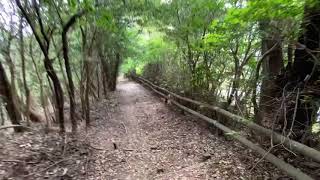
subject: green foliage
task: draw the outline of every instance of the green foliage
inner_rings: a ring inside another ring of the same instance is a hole
[[[85,58],[89,59],[93,71],[102,71],[100,67],[104,61],[109,67],[110,74],[119,54],[122,60],[121,72],[126,73],[133,71],[141,75],[147,75],[162,82],[170,88],[201,97],[209,101],[226,101],[230,95],[229,90],[233,85],[238,84],[235,88],[238,93],[243,104],[250,104],[250,91],[261,83],[261,76],[256,84],[252,85],[253,79],[261,53],[261,38],[276,35],[280,37],[284,47],[288,46],[297,39],[305,6],[310,7],[319,6],[318,0],[216,0],[110,0],[106,1],[86,0],[63,0],[51,1],[42,1],[40,10],[45,32],[50,32],[51,44],[48,52],[60,80],[63,81],[64,75],[64,63],[61,52],[61,33],[63,25],[69,20],[71,16],[81,11],[86,12],[69,31],[68,38],[69,52],[73,76],[77,78],[76,85],[81,86],[84,70]],[[30,53],[27,57],[27,79],[31,90],[34,94],[39,94],[38,80],[31,62]],[[43,64],[43,57],[38,46],[34,43],[34,56],[45,85],[49,88]],[[17,71],[20,73],[21,67],[17,37],[13,37],[12,48],[12,54]],[[10,33],[9,28],[1,28],[1,49],[4,49]],[[28,11],[32,17],[37,32],[41,34],[40,25],[36,21],[36,15],[29,3]],[[36,42],[30,31],[26,29],[25,40]],[[17,23],[14,23],[12,33],[16,33],[18,29]],[[2,54],[0,58],[1,62],[6,60]],[[8,27],[8,22],[0,22]],[[249,108],[248,115],[253,111]],[[5,64],[8,70],[9,64]],[[86,38],[84,43],[82,38]]]
[[[165,40],[163,33],[159,32],[158,33],[154,27],[149,27],[142,30],[137,27],[128,30],[127,34],[131,37],[130,43],[127,47],[130,53],[128,58],[126,59],[121,68],[123,73],[127,73],[134,70],[139,74],[143,73],[144,66],[150,63],[161,61],[166,58],[169,53],[175,49],[174,45],[169,42]]]
[[[249,1],[247,7],[238,12],[235,13],[238,14],[238,15],[251,20],[278,20],[293,19],[300,18],[303,13],[304,6],[305,2],[300,0],[265,0],[263,1]]]
[[[101,9],[103,10],[97,10],[96,13],[96,25],[106,30],[115,31],[116,26],[113,15],[111,11],[106,9]]]

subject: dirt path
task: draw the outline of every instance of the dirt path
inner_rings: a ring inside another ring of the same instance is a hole
[[[270,164],[265,163],[259,164],[257,170],[250,171],[251,166],[259,159],[253,156],[249,151],[232,141],[227,141],[222,137],[217,137],[211,133],[207,128],[190,115],[183,115],[164,104],[159,98],[154,96],[150,92],[140,85],[134,82],[123,81],[119,83],[116,93],[112,95],[110,99],[96,104],[96,107],[92,114],[94,121],[94,127],[89,132],[88,139],[93,147],[96,148],[90,156],[89,171],[88,179],[128,179],[132,180],[141,179],[231,179],[243,179],[263,177],[271,177],[274,172],[268,173]]]

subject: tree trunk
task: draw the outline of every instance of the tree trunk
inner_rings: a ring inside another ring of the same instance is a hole
[[[63,84],[67,89],[69,85],[68,84],[67,80],[63,67],[62,61],[60,55],[60,49],[58,49],[58,47],[55,42],[53,38],[52,41],[54,43],[52,43],[56,51],[57,55],[57,59],[59,66],[62,76]]]
[[[117,78],[120,64],[121,62],[120,55],[117,51],[116,55],[115,62],[113,70],[111,74],[111,76],[109,80],[109,84],[108,87],[110,91],[114,91],[116,90],[116,86]]]
[[[90,102],[89,98],[90,86],[90,71],[89,62],[85,60],[85,67],[86,77],[85,94],[85,115],[86,123],[86,127],[89,127],[90,125]]]
[[[30,91],[27,84],[26,77],[25,59],[24,53],[25,54],[24,46],[23,29],[23,18],[21,15],[20,20],[19,28],[20,44],[20,55],[22,63],[22,68],[23,84],[25,92],[25,102],[26,106],[24,110],[25,112],[25,116],[27,120],[27,122],[28,126],[30,122],[29,123],[30,110],[29,112],[30,105],[29,101],[30,95]]]
[[[96,69],[96,75],[97,89],[97,94],[99,100],[100,98],[100,80],[99,71],[100,67],[99,69],[99,64],[97,64]]]
[[[1,97],[0,100],[0,115],[1,125],[3,126],[5,123],[4,113],[3,110],[2,105],[3,107],[3,101]]]
[[[234,99],[236,105],[238,101],[238,91],[240,82],[241,70],[240,71],[239,66],[235,65],[235,70],[234,70],[235,72],[231,88],[231,93],[230,93],[228,98],[227,101],[227,107],[229,107]]]
[[[279,75],[281,70],[284,66],[283,59],[280,33],[275,32],[272,34],[264,35],[262,39],[261,50],[264,55],[268,50],[272,49],[264,59],[262,63],[262,80],[260,96],[259,108],[255,115],[255,123],[271,128],[273,123],[275,120],[278,109],[279,108],[276,103],[276,98],[281,90],[275,85],[277,75]],[[268,22],[260,24],[260,29],[264,30],[269,29],[273,29],[272,25]]]
[[[47,56],[44,61],[45,65],[46,71],[48,75],[52,81],[55,94],[56,107],[57,111],[57,118],[55,119],[58,119],[60,128],[60,132],[63,133],[65,132],[64,117],[64,102],[63,91],[59,80],[52,65],[52,64],[51,60]]]
[[[87,58],[87,34],[86,36],[87,31],[83,31],[85,30],[81,27],[80,26],[82,38],[82,48],[83,70],[81,81],[81,97],[82,111],[82,115],[84,116],[86,124],[86,128],[88,128],[90,125],[90,106],[89,95],[90,89],[89,91],[90,81],[89,62]]]
[[[103,92],[105,99],[107,96],[107,82],[106,84],[107,80],[107,74],[105,73],[103,64],[101,62],[101,68],[102,80]],[[102,61],[103,61],[101,58],[99,59]]]
[[[319,106],[316,102],[319,101],[320,93],[318,84],[320,73],[319,61],[320,35],[319,26],[320,28],[320,2],[313,4],[306,4],[302,27],[304,30],[298,40],[298,43],[294,53],[295,58],[293,63],[292,70],[282,75],[288,83],[278,80],[284,84],[288,85],[288,91],[295,92],[292,98],[296,98],[296,103],[292,103],[288,104],[288,110],[287,114],[288,125],[287,129],[294,132],[295,137],[293,138],[303,141],[310,130],[312,125],[316,121],[316,116]],[[294,89],[297,88],[298,92]]]
[[[70,101],[70,116],[72,127],[72,131],[74,134],[77,130],[77,123],[75,117],[75,101],[74,90],[74,86],[71,69],[70,65],[68,51],[69,53],[67,37],[67,33],[68,29],[64,29],[63,33],[62,34],[63,52],[63,56],[65,61],[66,75],[67,73],[68,83],[68,90]]]
[[[106,98],[107,93],[107,89],[111,88],[109,87],[109,82],[111,78],[109,74],[110,74],[109,71],[110,68],[109,67],[108,63],[107,63],[105,58],[104,57],[101,52],[99,52],[99,56],[102,67],[101,66],[103,77],[103,82],[104,94]]]
[[[53,67],[51,59],[49,57],[49,50],[50,40],[43,26],[42,20],[40,14],[38,5],[36,1],[33,1],[34,5],[33,7],[36,12],[36,18],[38,21],[41,34],[40,34],[38,30],[36,29],[35,24],[30,16],[30,15],[22,5],[20,1],[21,0],[15,0],[16,3],[18,7],[30,26],[33,33],[37,41],[44,56],[44,65],[47,73],[53,83],[54,90],[56,97],[55,96],[56,102],[56,108],[58,111],[56,120],[57,118],[59,121],[61,134],[65,132],[64,119],[64,102],[63,91],[58,77]]]
[[[8,81],[7,76],[5,72],[4,68],[0,60],[0,95],[3,96],[4,101],[6,105],[5,106],[8,114],[11,120],[12,124],[16,125],[20,125],[21,117],[21,113],[20,113],[18,108],[16,105],[15,99],[12,91],[11,86]],[[15,132],[21,132],[24,130],[20,127],[16,127],[14,128]]]
[[[72,131],[74,134],[77,130],[77,123],[75,117],[75,103],[74,86],[71,69],[70,64],[69,56],[68,53],[69,53],[68,40],[67,34],[72,25],[76,22],[77,18],[81,17],[84,13],[84,11],[81,11],[76,14],[73,15],[63,27],[62,36],[63,56],[65,61],[66,75],[67,73],[68,83],[68,90],[70,101],[70,115],[72,127]]]

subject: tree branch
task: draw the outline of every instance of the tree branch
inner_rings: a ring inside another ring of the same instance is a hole
[[[71,26],[75,23],[77,19],[81,17],[81,16],[85,14],[86,11],[82,10],[83,11],[80,11],[72,16],[63,27],[63,33],[67,33]]]
[[[30,26],[35,37],[41,49],[44,53],[45,56],[47,53],[46,48],[42,41],[41,40],[40,36],[37,32],[35,26],[32,21],[30,17],[29,18],[28,14],[24,8],[21,4],[20,0],[15,0],[18,7],[21,11],[23,15],[27,21]]]
[[[46,33],[44,29],[43,23],[42,21],[40,12],[38,4],[36,1],[36,0],[31,1],[33,2],[34,6],[37,16],[36,16],[39,23],[40,29],[41,32],[43,37],[45,39],[46,45],[45,47],[47,52],[49,49],[50,42],[49,38],[48,38]]]

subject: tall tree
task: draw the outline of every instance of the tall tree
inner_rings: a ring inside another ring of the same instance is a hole
[[[53,29],[52,28],[48,28],[48,33],[45,29],[43,20],[41,16],[40,8],[38,2],[35,0],[32,1],[32,8],[35,12],[36,13],[31,15],[21,3],[20,0],[16,0],[16,3],[21,12],[31,28],[32,32],[36,39],[44,56],[44,65],[47,73],[51,80],[52,81],[55,95],[57,114],[57,118],[59,121],[61,134],[65,132],[64,117],[64,101],[63,92],[60,81],[54,68],[53,67],[52,61],[49,56],[50,41],[50,37],[52,34]],[[38,27],[41,31],[39,33]],[[25,4],[26,7],[29,4]],[[38,26],[37,28],[36,25],[37,22]],[[32,17],[35,16],[35,18]]]
[[[69,85],[68,89],[70,100],[70,115],[72,126],[72,131],[75,132],[77,131],[77,123],[75,117],[75,104],[74,83],[72,77],[71,66],[70,68],[69,54],[68,39],[67,34],[72,25],[76,22],[77,18],[81,17],[84,13],[84,11],[80,11],[71,17],[63,27],[62,35],[62,39],[63,55],[65,62],[66,72],[68,80],[68,85]]]
[[[272,21],[265,21],[260,23],[260,28],[262,33],[261,48],[261,54],[268,53],[264,59],[262,59],[262,81],[260,93],[259,109],[256,115],[257,115],[255,121],[259,124],[270,127],[271,128],[273,123],[275,120],[278,109],[277,104],[278,103],[276,99],[278,95],[281,90],[276,84],[276,79],[279,74],[284,67],[284,62],[283,58],[281,32],[279,32],[276,21],[270,22]]]

